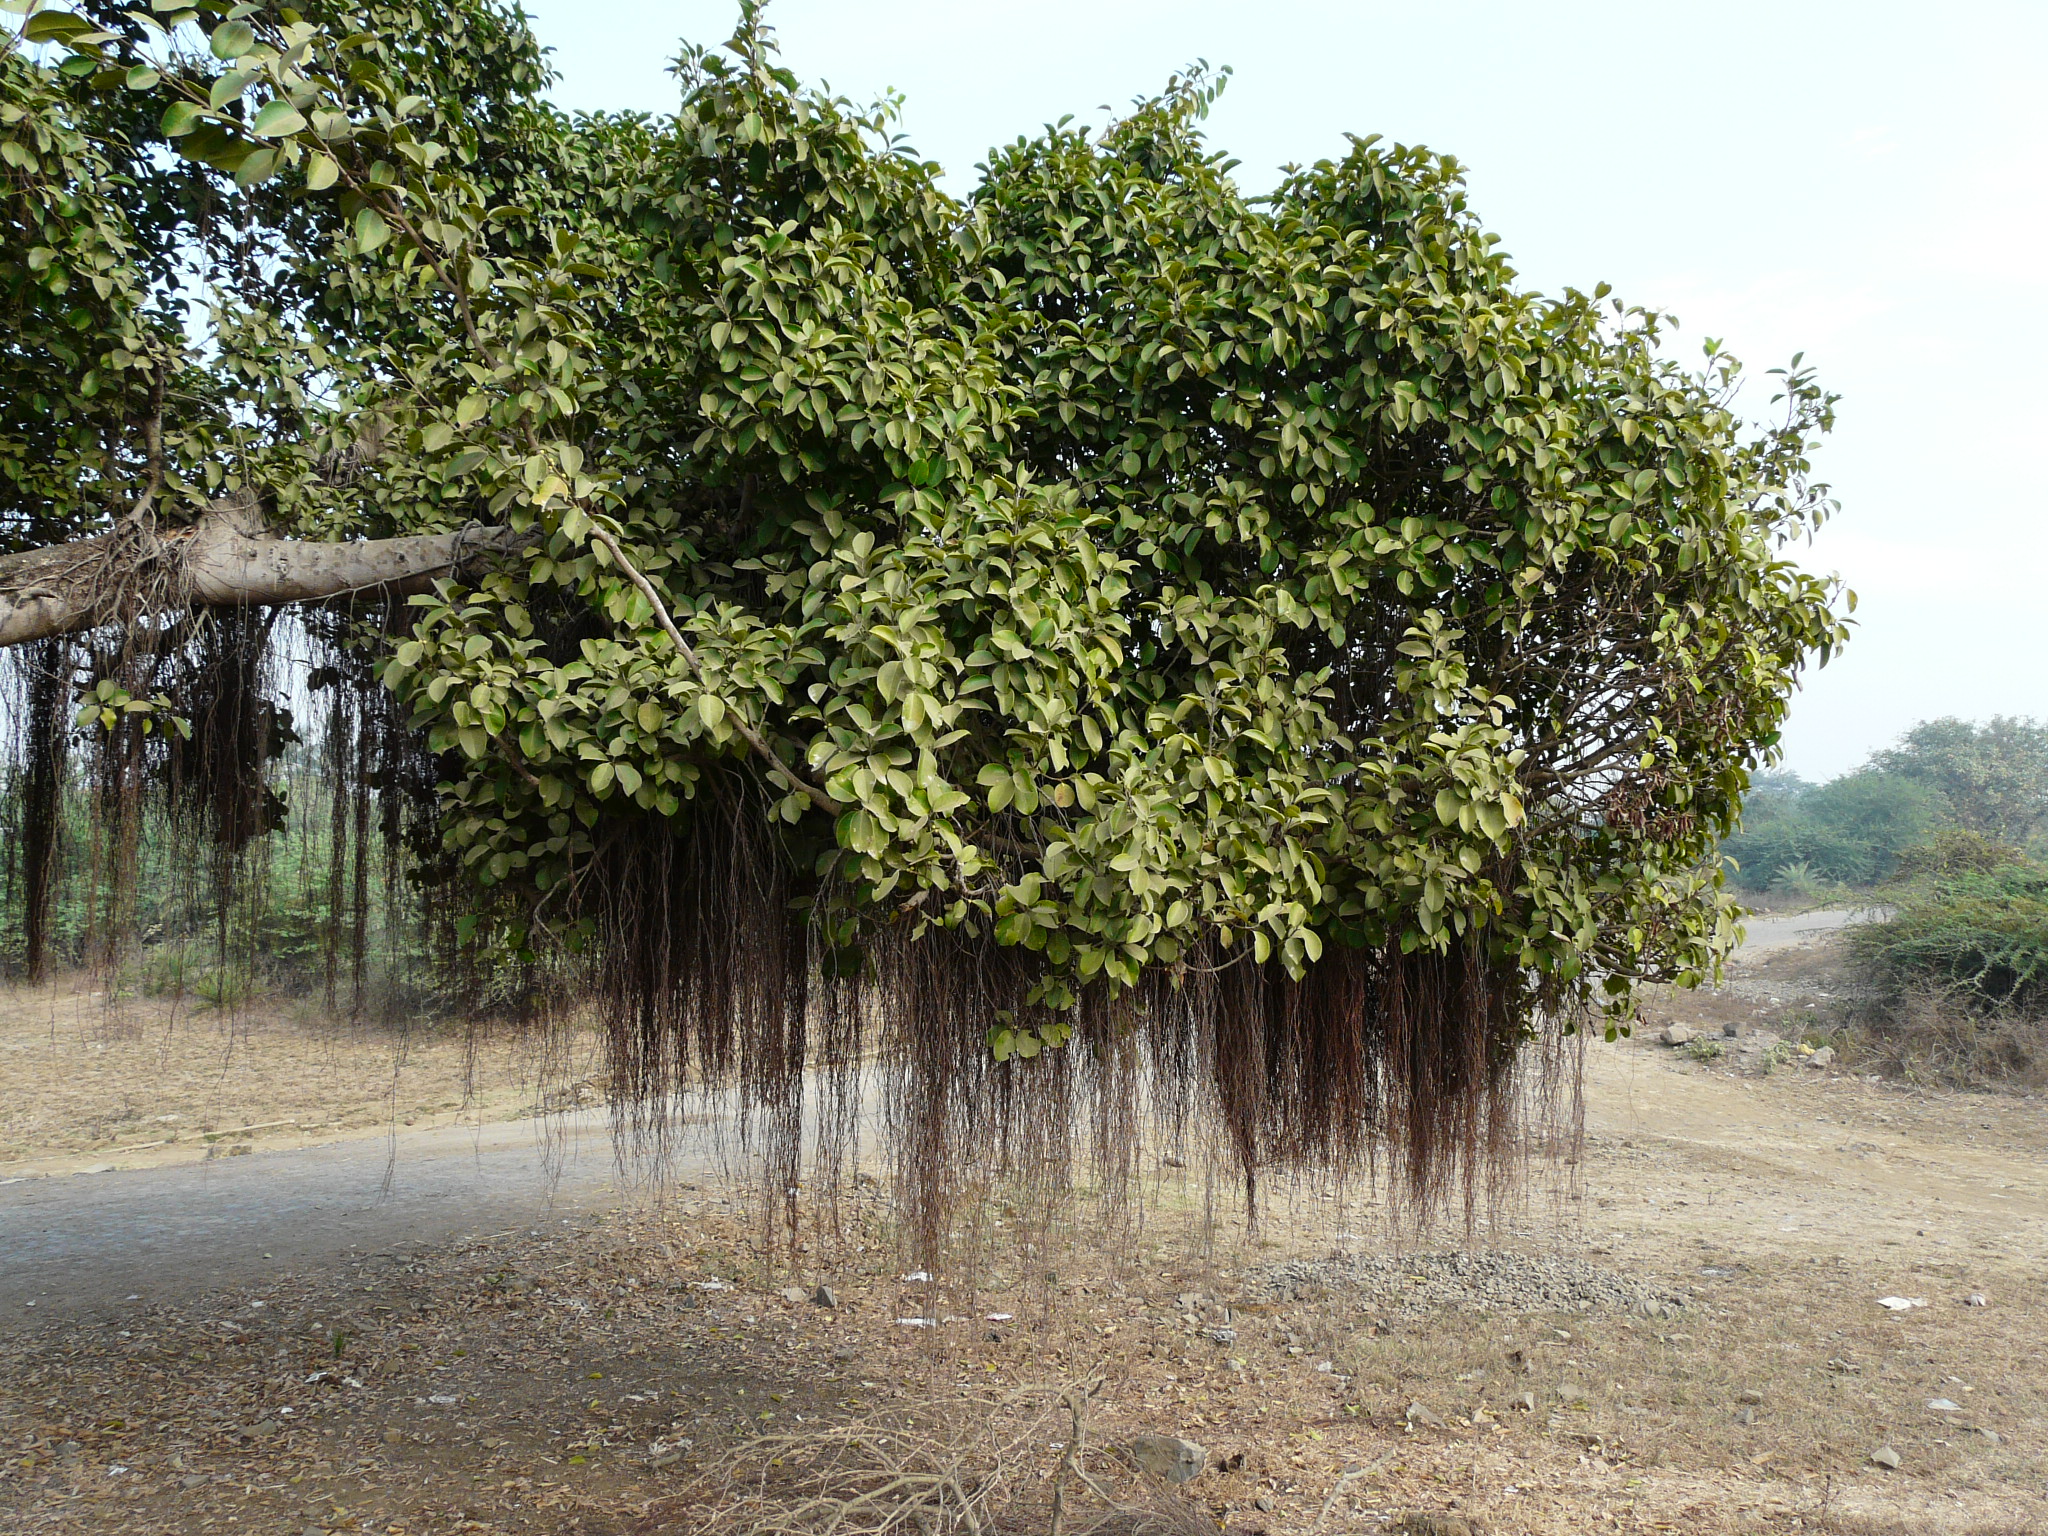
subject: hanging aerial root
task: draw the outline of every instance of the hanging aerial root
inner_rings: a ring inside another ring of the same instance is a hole
[[[801,1183],[829,1202],[859,1163],[862,1122],[879,1122],[893,1178],[898,1238],[919,1263],[969,1265],[995,1240],[991,1211],[1005,1211],[1005,1241],[1043,1250],[1087,1187],[1089,1220],[1116,1228],[1136,1215],[1157,1153],[1191,1147],[1237,1182],[1255,1218],[1266,1179],[1297,1174],[1382,1182],[1404,1217],[1421,1222],[1460,1207],[1468,1225],[1513,1189],[1530,1112],[1547,1137],[1569,1075],[1557,1069],[1561,1027],[1519,969],[1489,963],[1477,941],[1436,953],[1335,946],[1300,980],[1209,947],[1176,974],[1149,975],[1137,989],[1091,988],[1065,1016],[1072,1038],[1032,1059],[995,1059],[989,1030],[1055,1022],[1029,999],[1040,974],[1038,956],[969,932],[891,927],[872,937],[852,974],[824,975],[826,955],[804,918],[817,894],[764,816],[766,790],[739,771],[712,783],[687,821],[618,829],[579,879],[575,907],[596,926],[592,979],[609,1049],[611,1096],[623,1147],[656,1163],[673,1144],[686,1094],[708,1091],[730,1106],[768,1197],[764,1208],[794,1252]],[[1525,1042],[1525,1020],[1546,1030]]]

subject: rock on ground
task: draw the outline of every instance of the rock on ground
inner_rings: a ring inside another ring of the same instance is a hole
[[[1135,1437],[1130,1443],[1129,1449],[1133,1459],[1142,1470],[1171,1484],[1184,1484],[1200,1474],[1206,1463],[1206,1452],[1201,1445],[1176,1437],[1148,1434]]]

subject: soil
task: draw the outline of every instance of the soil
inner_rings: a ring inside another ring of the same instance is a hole
[[[175,1165],[270,1148],[300,1147],[404,1130],[494,1123],[591,1101],[596,1041],[578,1040],[547,1050],[516,1030],[480,1034],[460,1026],[397,1028],[327,1017],[311,1005],[269,1000],[231,1011],[204,1008],[190,999],[108,996],[82,976],[45,987],[0,989],[0,1180]]]
[[[981,1401],[991,1422],[1100,1376],[1086,1426],[1098,1473],[1114,1482],[1120,1444],[1145,1431],[1198,1441],[1207,1469],[1171,1496],[1188,1515],[1242,1534],[1385,1529],[1437,1515],[1502,1535],[1596,1531],[1990,1532],[2047,1529],[2048,1133],[2038,1102],[1874,1083],[1796,1054],[1841,976],[1824,932],[1758,947],[1721,992],[1655,999],[1648,1023],[1770,1028],[1792,1054],[1701,1059],[1646,1030],[1587,1050],[1585,1147],[1511,1211],[1405,1250],[1372,1200],[1299,1189],[1252,1235],[1175,1218],[1202,1203],[1198,1175],[1162,1169],[1167,1198],[1144,1230],[1114,1249],[1063,1253],[1056,1287],[1019,1287],[994,1270],[962,1293],[900,1277],[879,1189],[853,1195],[837,1242],[818,1232],[801,1274],[764,1272],[753,1224],[732,1188],[704,1176],[671,1185],[665,1198],[551,1215],[507,1231],[328,1258],[207,1289],[202,1252],[162,1256],[192,1266],[190,1299],[0,1316],[0,1527],[27,1532],[620,1532],[696,1528],[698,1478],[769,1431],[805,1432],[941,1401]],[[18,1137],[21,1166],[98,1154]],[[1052,1478],[1063,1450],[1048,1439],[1020,1476]]]

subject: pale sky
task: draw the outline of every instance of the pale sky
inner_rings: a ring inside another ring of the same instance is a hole
[[[1857,635],[1843,656],[1809,678],[1792,711],[1785,766],[1818,779],[1849,769],[1921,718],[2048,712],[2048,103],[2048,4],[1953,0],[1946,4],[1635,0],[1225,1],[776,0],[769,11],[792,69],[862,101],[898,88],[912,142],[965,193],[987,148],[1070,113],[1098,122],[1196,57],[1236,69],[1209,127],[1249,188],[1263,191],[1283,163],[1341,154],[1346,131],[1426,145],[1467,165],[1475,209],[1535,289],[1612,283],[1623,298],[1677,313],[1683,356],[1719,336],[1750,366],[1749,411],[1765,409],[1764,371],[1803,349],[1842,398],[1840,427],[1818,460],[1843,509],[1801,558],[1816,569],[1840,572],[1860,596]],[[722,42],[738,11],[728,0],[526,0],[564,78],[557,98],[568,107],[670,111],[677,92],[665,69],[679,39]]]

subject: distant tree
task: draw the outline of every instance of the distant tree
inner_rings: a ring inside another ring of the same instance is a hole
[[[1908,731],[1896,747],[1874,755],[1872,768],[1922,784],[1942,793],[1959,825],[2013,847],[2023,847],[2036,835],[2048,830],[2048,725],[2025,717],[1997,716],[1981,726],[1952,716],[1924,722]]]
[[[1861,887],[1891,876],[1902,853],[1932,836],[1946,816],[1946,803],[1937,792],[1920,783],[1891,774],[1866,770],[1794,791],[1791,785],[1772,786],[1754,815],[1746,809],[1743,829],[1723,843],[1723,851],[1738,862],[1737,883],[1747,890],[1766,890],[1783,872],[1796,867],[1802,882],[1834,882]]]
[[[1766,770],[1752,774],[1750,786],[1743,803],[1744,826],[1750,826],[1795,810],[1802,798],[1816,787],[1813,782],[1794,772],[1778,770]]]

